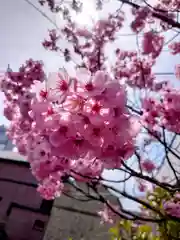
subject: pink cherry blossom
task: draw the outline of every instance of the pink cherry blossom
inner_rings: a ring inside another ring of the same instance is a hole
[[[147,188],[146,184],[145,184],[141,182],[139,182],[138,185],[138,189],[140,192],[144,192],[148,189]]]
[[[169,47],[173,55],[179,54],[180,52],[180,42],[174,42],[170,44]]]
[[[49,139],[50,142],[53,147],[58,147],[62,144],[67,141],[67,140],[66,136],[68,131],[68,127],[64,126],[60,126],[59,129],[58,129],[54,131],[50,134]]]
[[[5,105],[4,110],[4,116],[10,121],[12,121],[15,115],[16,113],[17,115],[17,110],[18,112],[16,105],[15,104],[11,104],[9,103]]]
[[[9,108],[6,109],[6,115],[12,122],[9,134],[22,154],[27,155],[27,158],[31,165],[32,172],[40,182],[45,182],[38,188],[42,195],[49,199],[60,193],[63,187],[61,180],[52,178],[52,174],[58,174],[71,173],[78,181],[89,181],[89,179],[82,176],[86,176],[98,178],[105,168],[121,167],[122,162],[131,157],[134,152],[134,138],[140,130],[137,119],[131,117],[126,106],[127,97],[125,88],[118,81],[114,79],[105,71],[98,71],[93,74],[82,68],[77,74],[76,78],[69,76],[65,70],[56,74],[51,74],[48,79],[47,85],[42,82],[42,79],[32,81],[30,86],[23,89],[23,93],[17,92],[17,100],[13,103],[7,102]],[[12,88],[10,79],[8,78],[4,81],[9,83],[8,89]],[[32,60],[27,63],[28,68],[32,67],[34,63]],[[81,173],[80,178],[75,172]],[[3,88],[6,93],[8,88]],[[13,106],[13,112],[10,111]]]
[[[141,165],[142,169],[149,173],[151,173],[155,168],[156,170],[156,167],[154,163],[152,161],[148,160],[143,160],[145,161],[142,161]]]
[[[21,139],[21,141],[19,138],[19,141],[17,141],[16,145],[19,153],[22,155],[27,155],[27,151],[26,142]]]
[[[56,26],[56,29],[49,30],[48,37],[42,44],[45,49],[55,52],[57,56],[63,57],[60,61],[60,71],[45,74],[43,62],[31,59],[27,60],[17,71],[12,71],[9,66],[7,72],[0,77],[0,86],[5,98],[4,115],[10,122],[7,134],[16,146],[20,154],[24,156],[30,164],[30,168],[38,183],[38,190],[42,197],[49,200],[60,196],[64,191],[64,184],[71,176],[77,181],[85,183],[96,190],[102,182],[101,176],[106,169],[120,169],[128,172],[124,162],[130,160],[135,153],[145,154],[148,149],[156,140],[163,144],[163,130],[180,134],[180,95],[178,87],[174,89],[161,75],[161,80],[157,79],[156,65],[164,47],[168,44],[172,55],[178,55],[180,51],[180,44],[178,40],[168,39],[164,31],[180,27],[176,16],[180,7],[179,0],[158,0],[157,4],[151,6],[145,1],[121,1],[122,5],[110,9],[102,18],[100,13],[97,20],[92,21],[93,25],[85,28],[71,18],[71,13],[83,10],[83,1],[57,2],[53,0],[38,0],[42,6],[47,3],[51,11],[61,13],[64,26]],[[149,183],[147,179],[154,181],[149,177],[156,169],[156,163],[143,155],[140,159],[140,169],[132,169],[132,174],[137,182],[136,186],[140,192],[151,191],[155,186]],[[164,214],[180,218],[179,192],[173,193],[173,185],[168,184],[167,188],[171,189],[171,197],[163,202]],[[123,45],[118,40],[123,34],[123,24],[127,18],[131,30],[137,35],[137,49],[125,50]],[[99,214],[104,222],[112,224],[117,220],[115,210],[121,216],[119,206],[113,205],[100,196],[99,201],[105,203],[104,208]],[[144,153],[139,145],[139,138],[145,134],[149,135],[149,141],[143,147]],[[133,13],[130,19],[125,12],[121,11],[129,5]],[[180,69],[178,63],[174,70],[175,77],[180,80]],[[137,105],[132,94],[137,92],[138,98]],[[102,4],[102,11],[104,1],[96,1],[98,7]],[[126,194],[124,188],[122,195]],[[67,64],[66,69],[63,64]],[[127,166],[131,166],[128,161]]]
[[[81,37],[84,37],[88,39],[92,37],[92,33],[86,29],[85,28],[81,29],[83,28],[78,28],[80,29],[76,29],[76,34]]]
[[[47,91],[49,95],[51,101],[56,104],[63,102],[69,94],[70,89],[72,86],[71,82],[73,81],[71,79],[64,68],[62,70],[57,73],[50,73],[47,80]]]
[[[48,160],[50,156],[51,152],[51,147],[48,142],[44,141],[43,142],[37,145],[33,150],[33,159],[38,160],[38,159],[43,162]]]
[[[135,17],[134,21],[131,23],[131,27],[134,32],[139,32],[144,28],[146,21],[150,16],[151,18],[152,11],[151,13],[151,9],[147,6],[143,7],[142,7],[137,10],[133,9],[133,12],[132,12]]]
[[[91,72],[86,70],[86,69],[81,68],[77,73],[77,78],[79,81],[79,83],[76,90],[79,96],[95,96],[101,94],[105,88],[105,84],[107,80],[108,76],[105,72],[101,71],[97,71],[94,75],[91,75]]]
[[[180,200],[180,192],[178,192],[174,195],[175,199]]]
[[[104,205],[104,209],[103,210],[98,212],[98,214],[101,218],[101,222],[102,224],[105,223],[113,224],[115,222],[116,218],[116,214],[106,205]],[[111,206],[114,210],[118,212],[119,210],[119,206],[111,205]]]
[[[42,44],[44,48],[52,51],[58,51],[59,48],[57,46],[57,42],[59,38],[55,29],[54,29],[50,31],[49,32],[49,38],[48,40],[44,40],[44,42]]]
[[[68,95],[63,103],[63,109],[66,111],[77,113],[77,112],[81,111],[84,105],[84,98],[79,95],[75,94],[70,94],[72,95]]]
[[[180,64],[177,64],[175,67],[175,75],[178,80],[180,80]]]
[[[131,130],[132,131],[131,134],[134,138],[135,137],[139,134],[140,131],[142,126],[140,120],[141,119],[135,116],[133,116],[130,118]]]
[[[172,1],[166,0],[160,0],[159,3],[159,7],[163,8],[170,11],[173,10],[178,10],[180,7],[180,5],[179,0],[170,0]]]
[[[60,177],[60,175],[58,174],[54,175],[56,176],[51,176],[43,181],[44,182],[40,185],[39,186],[37,190],[39,191],[43,198],[44,198],[48,200],[54,199],[54,198],[59,196],[63,188],[63,183],[59,181]]]
[[[176,199],[171,199],[171,200],[164,202],[163,206],[166,213],[169,215],[176,216],[174,217],[180,218],[180,203],[179,199],[175,200]]]
[[[137,52],[135,55],[133,52],[126,52],[120,51],[120,54],[117,54],[117,57],[116,62],[114,67],[113,65],[113,71],[116,78],[120,80],[125,82],[127,84],[132,88],[136,87],[141,89],[146,88],[155,90],[155,77],[153,73],[152,72],[152,67],[154,66],[155,62],[155,56],[154,54],[150,54],[146,56],[141,57],[137,56]],[[123,55],[123,57],[120,56]]]
[[[160,54],[162,50],[164,42],[164,38],[158,34],[156,34],[151,31],[144,33],[142,46],[143,48],[143,54],[151,54],[153,58],[157,58]]]

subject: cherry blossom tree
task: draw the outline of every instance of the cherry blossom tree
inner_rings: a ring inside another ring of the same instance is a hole
[[[180,89],[171,81],[159,80],[153,70],[166,45],[171,54],[178,56],[180,52],[180,43],[179,39],[180,27],[179,17],[180,5],[180,0],[161,0],[153,1],[139,0],[135,1],[125,0],[93,0],[99,18],[92,19],[92,25],[79,24],[75,19],[83,10],[84,1],[73,0],[69,1],[39,0],[41,7],[48,7],[60,20],[61,24],[54,23],[54,29],[48,31],[48,37],[41,43],[45,49],[54,52],[63,58],[56,73],[46,74],[42,62],[30,59],[20,67],[18,71],[8,70],[1,80],[1,88],[6,98],[4,110],[4,114],[11,123],[8,132],[9,138],[13,140],[20,154],[24,155],[30,163],[32,172],[39,184],[38,190],[45,199],[53,199],[63,194],[67,194],[65,184],[70,184],[86,198],[104,203],[104,210],[100,209],[99,214],[105,222],[113,223],[121,220],[120,226],[136,224],[138,220],[157,224],[160,230],[161,238],[150,238],[136,235],[137,239],[180,239],[180,233],[180,185],[179,177],[180,169],[173,163],[169,153],[179,162],[180,157],[171,144],[173,139],[180,134]],[[114,206],[110,200],[101,194],[100,188],[110,190],[119,195],[138,203],[141,207],[141,212],[134,212],[123,208],[121,204]],[[118,45],[118,40],[124,26],[128,26],[137,40],[137,48],[133,50],[124,50],[122,45]],[[119,168],[119,174],[124,177],[120,180],[109,180],[103,173],[105,169],[114,170]],[[172,171],[173,179],[158,177],[165,157],[168,168]],[[161,148],[161,165],[151,155],[151,148],[154,144]],[[94,194],[87,192],[70,181],[71,176],[77,182],[83,182]],[[132,178],[134,194],[130,194],[124,186]],[[178,84],[180,73],[180,68],[177,62],[174,67],[174,75]],[[174,34],[170,40],[166,41],[166,36],[170,31]],[[124,187],[118,188],[114,187],[114,183],[121,183]],[[132,93],[138,94],[136,99]],[[135,166],[131,165],[133,159]],[[174,224],[176,230],[172,231]],[[106,14],[100,14],[105,10]]]

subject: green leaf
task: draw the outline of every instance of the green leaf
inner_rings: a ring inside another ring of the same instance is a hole
[[[109,229],[109,233],[110,233],[117,237],[119,233],[119,229],[117,227],[113,227]]]
[[[152,231],[152,227],[148,225],[142,225],[138,227],[138,232],[141,233],[151,233]]]
[[[124,226],[125,230],[129,233],[131,232],[132,223],[130,221],[126,220],[125,222],[124,220]]]
[[[152,240],[161,240],[159,236],[152,236]]]
[[[111,240],[121,240],[121,237],[119,237],[111,236]]]

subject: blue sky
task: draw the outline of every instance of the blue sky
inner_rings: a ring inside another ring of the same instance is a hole
[[[0,14],[0,27],[1,31],[0,46],[0,71],[5,71],[9,63],[13,70],[17,70],[18,68],[26,59],[31,58],[44,61],[47,73],[51,71],[55,71],[64,65],[63,59],[58,54],[46,51],[41,45],[42,40],[47,36],[47,29],[53,28],[52,24],[38,12],[33,8],[27,4],[26,0],[11,1],[13,0],[6,0],[1,3]],[[167,51],[167,45],[157,62],[154,68],[154,72],[161,73],[174,72],[174,65],[179,61],[178,57],[172,57]],[[128,50],[134,50],[136,47],[136,37],[132,35],[126,36],[124,35],[131,33],[128,25],[125,25],[120,33],[121,35],[116,43],[111,48],[111,53],[116,46]],[[3,104],[3,98],[1,93],[0,96],[0,124],[8,124],[2,114]],[[45,7],[43,11],[58,24],[61,24],[61,19],[51,13]],[[112,179],[120,177],[120,172],[109,172],[108,175]],[[166,76],[166,74],[157,77],[162,80],[169,79],[174,81],[175,77],[173,76]],[[175,34],[171,31],[166,34],[166,42]],[[128,188],[132,191],[133,179],[128,182]],[[122,9],[128,12],[126,18],[131,18],[127,8]],[[108,9],[108,4],[103,14],[106,15]],[[39,7],[36,0],[30,0],[34,3]],[[124,202],[127,208],[130,202]],[[117,6],[115,5],[111,6],[115,10]],[[154,150],[152,154],[156,154],[156,150]],[[82,21],[80,17],[80,21]]]

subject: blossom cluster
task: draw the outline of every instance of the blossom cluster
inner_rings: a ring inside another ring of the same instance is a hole
[[[49,33],[49,38],[48,40],[44,40],[44,42],[42,44],[44,48],[49,50],[52,51],[58,51],[58,49],[59,49],[57,45],[57,40],[58,42],[59,36],[57,34],[56,30],[54,29],[52,30],[50,30]]]
[[[180,64],[177,64],[175,67],[175,75],[178,80],[180,80]]]
[[[104,53],[104,48],[105,44],[109,41],[114,41],[116,32],[121,28],[124,20],[124,15],[121,11],[116,14],[110,14],[107,19],[102,19],[97,21],[91,29],[79,28],[78,25],[70,21],[63,27],[61,31],[63,38],[65,37],[69,43],[71,43],[73,48],[71,50],[67,49],[60,51],[64,53],[65,60],[68,61],[73,53],[73,51],[81,57],[83,63],[91,72],[95,72],[101,68],[104,64],[105,60]],[[52,51],[57,51],[61,49],[57,46],[58,40],[61,40],[56,31],[57,30],[49,31],[49,38],[42,43],[45,48]]]
[[[82,68],[77,71],[77,76],[71,78],[65,71],[55,74],[49,79],[50,83],[55,80],[55,86],[47,88],[42,79],[42,65],[31,60],[17,73],[10,72],[1,83],[1,87],[7,98],[7,104],[4,110],[4,114],[12,122],[8,133],[16,145],[20,153],[26,156],[31,165],[32,172],[41,184],[38,189],[44,197],[49,199],[60,194],[63,188],[63,184],[62,180],[65,175],[70,175],[79,180],[84,181],[88,181],[93,178],[98,178],[102,172],[104,168],[120,168],[122,161],[127,159],[133,154],[134,148],[134,138],[139,131],[133,119],[130,115],[126,107],[126,91],[123,85],[121,85],[105,71],[97,71],[94,75]]]
[[[113,224],[115,222],[116,218],[117,217],[115,212],[120,212],[120,207],[117,205],[113,205],[109,203],[107,203],[111,206],[110,207],[105,204],[104,203],[104,207],[103,210],[99,211],[98,214],[101,218],[101,222],[102,224],[105,223]]]
[[[174,42],[170,44],[169,47],[173,55],[180,54],[180,42]]]
[[[165,201],[163,205],[165,212],[169,215],[174,216],[178,218],[180,218],[180,193],[176,193],[174,197],[172,197],[174,198],[168,201]]]
[[[137,53],[138,52],[129,51],[125,51],[118,49],[117,48],[116,55],[117,59],[115,65],[114,67],[113,65],[113,72],[116,78],[120,80],[121,81],[123,81],[131,87],[136,87],[141,89],[143,88],[147,88],[152,90],[156,90],[156,85],[154,81],[155,79],[154,73],[153,75],[152,71],[152,67],[155,63],[155,60],[151,57],[153,56],[143,57],[139,57]]]
[[[163,89],[162,93],[162,97],[159,101],[151,98],[147,99],[145,99],[143,103],[143,107],[144,111],[142,119],[148,128],[152,130],[159,126],[163,127],[170,131],[178,133],[180,133],[180,105],[179,107],[180,96],[179,91],[176,89],[171,89],[167,87]]]
[[[132,14],[133,14],[135,18],[133,22],[132,20],[131,26],[132,30],[137,33],[141,31],[145,26],[147,19],[151,17],[152,16],[152,12],[150,8],[147,6],[143,7],[140,7],[142,8],[136,9],[132,8]]]
[[[180,95],[178,90],[168,88],[166,82],[157,82],[153,73],[153,68],[163,48],[164,38],[159,30],[154,31],[152,27],[156,22],[153,16],[158,15],[161,30],[166,30],[172,27],[167,20],[173,20],[176,14],[163,10],[167,8],[178,8],[179,0],[172,0],[169,7],[169,1],[163,0],[161,2],[162,12],[147,6],[133,8],[132,13],[134,17],[131,27],[134,33],[143,33],[140,51],[124,51],[118,48],[115,52],[116,56],[115,66],[110,66],[111,74],[106,69],[109,51],[107,44],[116,40],[119,31],[123,25],[125,17],[120,7],[114,14],[109,14],[107,18],[96,21],[92,27],[84,28],[72,21],[69,8],[62,4],[62,8],[52,0],[40,0],[41,6],[47,3],[52,12],[62,12],[66,24],[61,28],[49,31],[49,38],[42,43],[45,49],[63,53],[66,61],[73,60],[73,54],[78,54],[81,60],[80,64],[76,64],[76,74],[71,76],[64,70],[50,75],[46,78],[41,62],[29,60],[21,67],[18,72],[8,71],[0,83],[0,87],[6,97],[4,110],[4,114],[11,123],[8,131],[8,135],[17,147],[19,153],[27,157],[33,174],[39,182],[38,190],[45,199],[53,199],[65,191],[64,183],[69,177],[73,177],[77,181],[98,183],[104,169],[111,169],[120,168],[123,162],[130,158],[135,152],[137,157],[135,140],[140,130],[139,118],[135,117],[128,111],[126,86],[150,91],[158,91],[161,95],[161,99],[147,98],[142,102],[142,110],[139,111],[141,123],[147,128],[151,136],[161,137],[161,127],[180,134]],[[113,206],[105,199],[99,198],[105,205],[104,211],[98,212],[104,222],[114,223],[116,213],[121,216],[119,207]],[[164,203],[164,210],[170,215],[180,217],[180,198],[177,193],[173,199]],[[151,174],[158,167],[152,160],[140,157],[139,167],[143,174]],[[137,178],[139,192],[143,192],[151,188],[147,181]],[[81,10],[82,3],[78,1],[71,1],[66,4],[77,12]],[[174,42],[169,47],[174,55],[180,53],[180,42]],[[64,40],[64,37],[71,46],[64,49],[58,46],[59,41]],[[176,78],[180,77],[180,68],[178,64],[175,69]],[[129,2],[130,6],[137,4]]]
[[[134,16],[135,17],[131,24],[131,29],[136,33],[138,33],[147,28],[153,29],[152,28],[153,24],[155,30],[158,22],[159,27],[164,31],[166,31],[170,29],[171,27],[168,21],[164,21],[163,19],[165,18],[170,20],[174,20],[176,19],[176,15],[173,11],[169,11],[169,10],[171,6],[168,6],[168,3],[166,6],[160,3],[153,6],[152,6],[149,4],[145,6],[140,6],[137,8],[132,8],[132,13]],[[155,21],[155,17],[158,16],[158,21]]]
[[[180,1],[178,0],[159,0],[159,7],[163,8],[169,11],[169,10],[173,11],[171,10],[179,10],[180,8]]]
[[[55,0],[39,0],[39,2],[43,7],[46,2],[48,6],[51,10],[52,11],[57,11],[58,10],[55,5],[56,5],[55,2]]]
[[[148,31],[143,34],[142,47],[142,56],[140,57],[136,51],[124,51],[120,49],[116,49],[116,62],[114,67],[113,65],[113,71],[116,78],[124,80],[131,87],[146,88],[150,89],[154,91],[158,91],[162,88],[163,84],[164,83],[156,83],[154,74],[152,72],[152,68],[155,64],[156,63],[156,59],[160,54],[162,50],[164,43],[164,37],[152,31]]]
[[[153,170],[156,169],[156,165],[150,160],[148,159],[146,159],[142,161],[141,166],[142,170],[146,171],[148,173],[152,173]]]
[[[143,45],[142,43],[143,54],[152,54],[152,58],[157,58],[160,54],[162,50],[164,42],[164,37],[159,35],[159,34],[152,32],[154,31],[148,31],[150,32],[145,32],[143,36]]]

